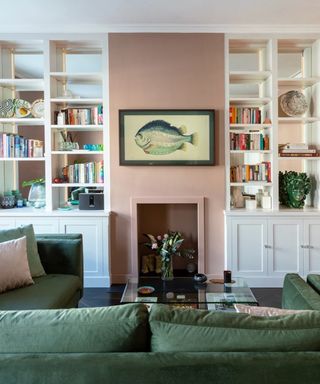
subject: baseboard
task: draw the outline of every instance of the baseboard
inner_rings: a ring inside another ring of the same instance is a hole
[[[102,276],[100,277],[85,277],[84,280],[84,287],[87,288],[107,288],[111,286],[111,281],[109,276]]]
[[[129,278],[132,278],[132,275],[130,274],[112,274],[111,277],[111,284],[126,284]]]
[[[248,284],[249,287],[254,288],[281,288],[283,287],[283,283],[284,277],[244,277],[244,278]]]

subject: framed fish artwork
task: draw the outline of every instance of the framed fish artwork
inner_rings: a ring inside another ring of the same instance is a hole
[[[120,155],[120,165],[214,165],[214,146],[215,126],[214,122],[215,110],[119,110]]]

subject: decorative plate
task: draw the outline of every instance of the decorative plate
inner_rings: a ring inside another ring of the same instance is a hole
[[[20,118],[28,117],[31,113],[31,104],[27,101],[20,99],[16,99],[14,100],[15,108],[15,117]]]
[[[154,292],[155,290],[155,288],[151,286],[143,286],[139,287],[137,291],[138,291],[139,294],[148,295]]]
[[[305,97],[304,94],[299,91],[293,90],[289,91],[284,94],[280,96],[280,105],[284,113],[288,115],[289,116],[300,116],[304,114],[307,110],[308,109],[308,105]]]
[[[44,100],[40,99],[36,99],[32,104],[31,109],[31,113],[33,117],[38,118],[43,118],[44,116]]]
[[[0,102],[0,118],[12,118],[14,115],[15,109],[14,100],[12,99],[8,99],[6,100],[2,100],[4,101]]]

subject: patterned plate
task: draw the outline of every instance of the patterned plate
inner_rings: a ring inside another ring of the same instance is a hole
[[[28,117],[31,113],[31,104],[27,101],[20,99],[15,99],[15,117],[20,118]]]
[[[43,118],[44,116],[44,100],[40,99],[37,100],[36,100],[32,103],[31,110],[32,116],[36,118]]]
[[[15,109],[14,100],[12,99],[8,99],[6,100],[2,100],[4,101],[0,102],[0,118],[12,118],[14,115]]]
[[[307,110],[308,109],[308,105],[305,97],[304,94],[299,91],[293,90],[289,91],[284,94],[280,96],[280,105],[284,113],[288,115],[289,116],[300,116],[304,114]]]

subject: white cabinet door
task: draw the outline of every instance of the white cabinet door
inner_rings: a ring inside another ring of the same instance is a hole
[[[305,276],[310,273],[320,274],[320,220],[305,220],[304,231],[304,274]]]
[[[58,218],[47,216],[45,217],[20,217],[16,219],[16,221],[15,226],[19,226],[24,225],[33,224],[35,234],[59,233],[59,222]]]
[[[107,219],[99,217],[90,217],[72,218],[60,218],[60,232],[68,234],[77,233],[81,233],[83,237],[84,273],[84,282],[86,287],[106,287],[110,285],[108,266],[108,253],[107,248],[108,239],[107,224],[106,226]]]
[[[231,265],[234,276],[259,276],[267,274],[267,252],[268,248],[267,237],[267,220],[263,219],[247,218],[240,219],[231,219],[232,226],[231,231]]]
[[[304,249],[300,246],[303,245],[303,220],[272,219],[269,221],[268,232],[268,237],[271,247],[268,251],[268,272],[270,276],[275,276],[282,277],[287,273],[293,272],[303,274],[303,253]]]

